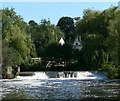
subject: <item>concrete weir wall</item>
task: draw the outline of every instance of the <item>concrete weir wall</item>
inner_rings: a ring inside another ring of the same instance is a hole
[[[10,79],[14,78],[19,75],[20,71],[20,67],[14,67],[14,68],[10,66],[8,66],[3,69],[2,70],[2,78],[5,79]]]
[[[40,72],[21,72],[19,76],[15,77],[18,79],[74,79],[87,80],[91,80],[98,79],[96,80],[105,79],[109,79],[107,77],[107,73],[102,71],[96,71],[92,73],[93,72],[85,71],[59,71],[61,72],[57,71],[56,72],[54,71],[44,71]]]

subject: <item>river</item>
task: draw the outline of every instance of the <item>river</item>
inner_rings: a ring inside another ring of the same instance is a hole
[[[120,101],[120,80],[109,80],[104,73],[100,73],[96,72],[97,73],[92,73],[85,71],[87,72],[35,72],[35,75],[31,76],[18,76],[14,79],[8,79],[0,80],[0,86],[1,84],[0,93],[0,97],[4,100],[2,101],[6,101],[5,99],[13,101],[14,100],[15,101],[19,100],[26,101],[26,99],[37,99],[40,101],[49,101],[47,100],[56,101],[99,101],[109,100],[114,101]]]

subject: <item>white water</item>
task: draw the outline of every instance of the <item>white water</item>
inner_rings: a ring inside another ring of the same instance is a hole
[[[15,78],[20,79],[47,79],[49,77],[44,73],[46,72],[35,72],[35,75],[31,76],[18,76]]]
[[[90,97],[97,98],[108,98],[110,99],[119,98],[120,90],[120,81],[118,80],[112,81],[108,79],[104,73],[105,72],[96,72],[92,73],[87,71],[85,72],[67,72],[69,74],[65,77],[65,72],[35,72],[35,75],[31,76],[17,76],[17,78],[13,79],[6,79],[0,80],[0,84],[2,87],[2,89],[0,89],[0,97],[7,98],[11,97],[13,99],[17,97],[20,97],[22,100],[22,97],[26,97],[23,99],[38,99],[44,101],[44,99],[48,99],[52,101],[59,101],[63,99],[70,99],[66,101],[77,99],[74,101],[77,101],[86,98],[92,98]],[[73,74],[72,76],[72,78],[70,73],[75,73],[75,77]],[[58,77],[55,76],[59,74],[59,77],[57,76]],[[92,101],[94,100],[89,100]],[[13,101],[15,101],[14,99]],[[105,80],[106,79],[108,80]]]
[[[17,76],[16,80],[17,79],[28,79],[26,80],[31,79],[79,79],[83,80],[86,79],[84,80],[97,79],[107,79],[107,77],[104,72],[100,72],[92,73],[87,71],[83,72],[82,71],[80,72],[73,72],[73,73],[72,77],[71,74],[67,74],[67,77],[65,77],[65,73],[63,72],[35,72],[35,75],[31,76]],[[56,76],[59,74],[59,77]],[[75,75],[77,76],[74,76]]]

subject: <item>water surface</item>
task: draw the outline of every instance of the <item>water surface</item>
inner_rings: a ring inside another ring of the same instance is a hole
[[[2,86],[2,88],[0,90],[1,91],[0,96],[1,97],[4,99],[14,99],[17,101],[16,99],[24,99],[22,100],[29,99],[33,99],[46,100],[56,101],[61,100],[74,101],[89,99],[90,101],[94,101],[92,100],[95,99],[102,101],[100,99],[104,100],[119,101],[120,97],[120,80],[110,80],[104,77],[102,79],[101,75],[96,74],[92,74],[88,72],[85,72],[77,73],[77,77],[71,77],[69,76],[65,78],[66,77],[62,76],[63,72],[59,78],[53,78],[53,75],[56,75],[55,71],[54,73],[37,72],[34,76],[18,76],[17,78],[13,79],[5,79],[0,81],[0,83]],[[52,75],[51,78],[48,76]]]

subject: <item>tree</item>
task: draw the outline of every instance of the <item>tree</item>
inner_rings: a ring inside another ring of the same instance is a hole
[[[102,67],[102,64],[109,64],[107,63],[117,64],[118,56],[118,51],[117,53],[118,47],[118,41],[115,40],[119,38],[115,36],[118,34],[115,34],[116,30],[117,27],[114,27],[118,24],[115,25],[115,21],[116,23],[118,19],[116,17],[117,11],[117,7],[112,7],[103,11],[99,11],[88,9],[84,11],[84,14],[83,19],[78,20],[78,21],[76,25],[76,33],[77,33],[82,36],[83,46],[82,52],[83,54],[84,60],[87,62],[85,63],[87,67],[96,67],[94,68]]]
[[[62,46],[56,42],[52,43],[51,43],[46,46],[44,53],[44,57],[48,58],[48,60],[52,60],[57,61],[55,60],[60,60],[61,56],[61,52]]]
[[[84,39],[84,41],[82,45],[83,45],[82,51],[84,60],[85,62],[85,66],[89,69],[95,69],[96,67],[96,69],[101,67],[101,65],[104,61],[104,56],[103,51],[104,53],[104,48],[102,43],[103,39],[103,36],[99,34],[95,34],[91,33],[93,34],[88,33],[90,34],[85,34]]]
[[[27,25],[19,15],[17,15],[13,8],[9,9],[10,8],[6,8],[2,10],[2,36],[3,50],[2,48],[3,56],[3,67],[6,66],[12,66],[19,65],[28,61],[29,61],[30,57],[32,57],[35,53],[35,48],[33,42],[32,44],[31,38],[30,36],[26,34],[27,29]]]
[[[113,63],[114,64],[117,66],[120,66],[120,11],[116,11],[115,14],[115,18],[111,20],[110,20],[108,29],[110,34],[109,35],[109,36],[106,41],[108,47],[109,47],[107,51],[111,54],[110,55],[111,60]]]
[[[63,46],[58,43],[59,42],[53,42],[55,43],[51,43],[46,46],[44,53],[44,57],[46,60],[46,62],[51,61],[55,61],[56,64],[62,62],[63,62],[67,65],[65,66],[72,65],[70,64],[72,59],[72,62],[75,56],[74,55],[74,50],[72,46],[73,45],[68,44],[64,44]]]
[[[72,45],[68,44],[64,44],[62,47],[62,53],[63,57],[62,57],[64,61],[68,61],[68,62],[72,59],[74,58],[74,51]]]
[[[51,24],[49,20],[48,21],[45,19],[44,18],[38,26],[35,21],[30,21],[29,24],[29,29],[30,27],[29,33],[31,33],[32,39],[35,45],[37,53],[38,56],[42,56],[45,50],[45,47],[49,45],[49,44],[54,42],[58,42],[59,40],[63,35],[63,34],[60,29],[56,27],[57,26]]]
[[[99,33],[98,30],[99,32],[98,28],[99,30],[100,19],[99,18],[100,12],[99,11],[95,11],[90,9],[86,9],[88,10],[84,10],[83,14],[84,12],[83,19],[77,20],[79,21],[75,23],[77,23],[76,28],[76,33],[80,35],[82,35],[86,33]]]
[[[75,30],[74,25],[74,19],[70,17],[64,17],[60,18],[57,24],[57,25],[64,33],[66,43],[67,42],[73,41],[75,37],[74,30]]]

